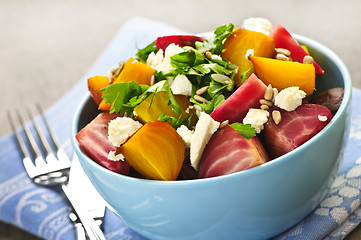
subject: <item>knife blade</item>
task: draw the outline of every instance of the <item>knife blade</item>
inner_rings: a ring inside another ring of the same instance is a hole
[[[72,165],[70,171],[69,181],[68,186],[72,192],[77,202],[79,202],[88,213],[95,221],[101,228],[106,208],[104,199],[100,195],[96,190],[85,173],[76,154],[73,154]],[[81,240],[86,240],[86,235],[81,223],[80,223],[79,219],[73,211],[69,216],[72,221],[73,221],[75,229],[76,239]]]

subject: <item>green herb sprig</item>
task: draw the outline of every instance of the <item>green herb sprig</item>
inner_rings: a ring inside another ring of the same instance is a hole
[[[251,124],[244,124],[236,122],[229,125],[231,127],[234,129],[244,137],[247,139],[251,139],[252,137],[256,136],[256,132],[255,128],[251,127]]]
[[[195,104],[201,106],[206,113],[210,113],[231,94],[234,88],[234,81],[233,79],[237,70],[237,66],[229,63],[218,55],[214,58],[206,57],[206,52],[210,52],[214,54],[220,54],[223,48],[223,42],[233,31],[233,24],[226,24],[216,29],[214,33],[214,37],[203,42],[196,42],[196,48],[188,46],[183,47],[184,51],[171,57],[171,66],[175,69],[167,74],[157,73],[155,75],[157,80],[161,79],[165,79],[170,76],[175,76],[179,74],[186,75],[192,84],[192,94],[190,101]],[[193,97],[198,89],[199,89],[205,86],[209,86],[207,92],[202,95],[207,101],[207,103],[197,101]],[[219,74],[227,76],[230,80],[228,83],[222,83],[216,81],[212,78],[212,74]]]
[[[150,53],[155,52],[158,50],[156,46],[155,41],[154,41],[148,45],[144,48],[143,49],[139,49],[137,53],[135,55],[137,60],[142,62],[145,63],[146,63],[147,60]]]
[[[112,104],[110,109],[110,113],[116,112],[116,113],[120,112],[122,116],[126,111],[129,115],[132,113],[134,108],[137,106],[152,94],[156,94],[158,92],[165,91],[169,99],[168,105],[172,107],[173,112],[177,115],[181,114],[181,109],[179,105],[173,95],[170,89],[169,83],[165,79],[155,84],[150,87],[147,85],[139,85],[133,81],[129,82],[119,83],[112,84],[102,89],[103,92],[102,97],[107,104]]]
[[[176,129],[182,125],[184,125],[189,128],[191,121],[192,115],[190,115],[182,121],[182,115],[181,115],[177,118],[167,115],[160,113],[160,115],[158,119],[160,121],[168,122],[174,129]]]

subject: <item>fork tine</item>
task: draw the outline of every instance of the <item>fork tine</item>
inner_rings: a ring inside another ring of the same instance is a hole
[[[16,128],[13,117],[12,116],[10,112],[11,111],[7,111],[7,115],[11,128],[15,135],[15,137],[20,148],[21,152],[23,158],[28,157],[26,158],[30,158],[30,154],[27,148],[26,149],[25,143],[20,135],[16,129]]]
[[[40,114],[45,125],[47,129],[51,139],[54,147],[56,148],[58,160],[63,162],[69,165],[71,164],[70,160],[62,148],[60,148],[58,143],[51,129],[40,105],[41,104],[36,104],[36,106]]]
[[[8,118],[12,131],[13,131],[19,147],[21,151],[20,151],[23,157],[23,163],[24,167],[28,174],[31,178],[35,176],[37,173],[37,172],[36,168],[31,159],[30,154],[28,150],[25,145],[25,143],[23,139],[20,135],[18,131],[16,129],[14,122],[14,120],[9,110],[7,113]]]
[[[45,156],[45,159],[47,163],[54,163],[58,161],[54,155],[51,146],[50,148],[50,143],[39,126],[32,112],[33,108],[30,106],[26,109],[28,114],[28,115],[31,120],[37,134],[40,140],[40,142],[39,140],[43,152]]]
[[[51,138],[53,144],[57,151],[59,149],[59,145],[50,127],[49,126],[48,122],[44,115],[43,111],[40,105],[40,104],[37,103],[36,106],[45,125],[48,131]]]
[[[42,166],[46,165],[46,163],[44,159],[43,160],[42,155],[34,137],[29,128],[24,122],[23,117],[22,117],[20,112],[17,110],[17,114],[19,121],[25,132],[26,137],[28,140],[29,141],[31,150],[34,152],[35,156],[35,161],[34,159],[35,165],[36,166]]]
[[[48,141],[42,131],[41,131],[39,126],[36,120],[35,119],[30,107],[26,109],[29,117],[31,120],[33,124],[37,134],[39,137],[41,141],[40,142],[42,146],[43,151],[44,149],[45,155],[46,155],[52,152],[51,148]]]

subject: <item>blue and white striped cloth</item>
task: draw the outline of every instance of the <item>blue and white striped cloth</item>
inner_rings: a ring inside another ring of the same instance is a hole
[[[16,226],[43,238],[48,239],[74,239],[74,233],[72,225],[68,218],[69,213],[64,196],[58,191],[40,187],[32,183],[25,172],[14,136],[10,134],[0,139],[0,220]],[[361,110],[357,102],[361,102],[361,90],[353,89],[351,134],[342,166],[337,179],[328,195],[316,209],[297,225],[280,235],[275,239],[341,239],[361,222],[361,210],[360,205],[361,193]],[[97,61],[75,87],[50,108],[46,112],[47,117],[57,137],[70,156],[72,151],[69,139],[71,131],[71,122],[77,105],[87,91],[86,78],[97,75],[103,75],[121,61],[133,56],[137,50],[137,46],[145,46],[158,36],[183,32],[168,25],[142,18],[137,17],[126,22]],[[146,239],[131,229],[118,217],[108,209],[104,221],[104,229],[107,239]]]

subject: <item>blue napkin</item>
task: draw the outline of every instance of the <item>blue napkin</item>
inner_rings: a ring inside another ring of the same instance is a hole
[[[28,177],[23,167],[20,154],[14,137],[11,133],[0,140],[0,220],[14,225],[43,238],[48,239],[70,240],[75,238],[72,224],[68,218],[69,211],[64,197],[58,189],[54,190],[37,186]],[[341,239],[361,222],[361,193],[361,110],[357,104],[361,99],[361,90],[353,89],[351,133],[343,163],[338,176],[330,192],[317,208],[303,220],[295,226],[274,239]],[[145,46],[159,36],[183,32],[168,25],[147,19],[136,17],[126,22],[97,61],[79,82],[61,99],[45,112],[50,124],[58,139],[71,158],[72,152],[69,138],[71,131],[70,127],[73,116],[78,104],[87,91],[87,78],[97,75],[104,75],[121,61],[133,56],[138,49]],[[107,210],[104,222],[104,231],[107,239],[146,239],[131,229],[115,214]]]

